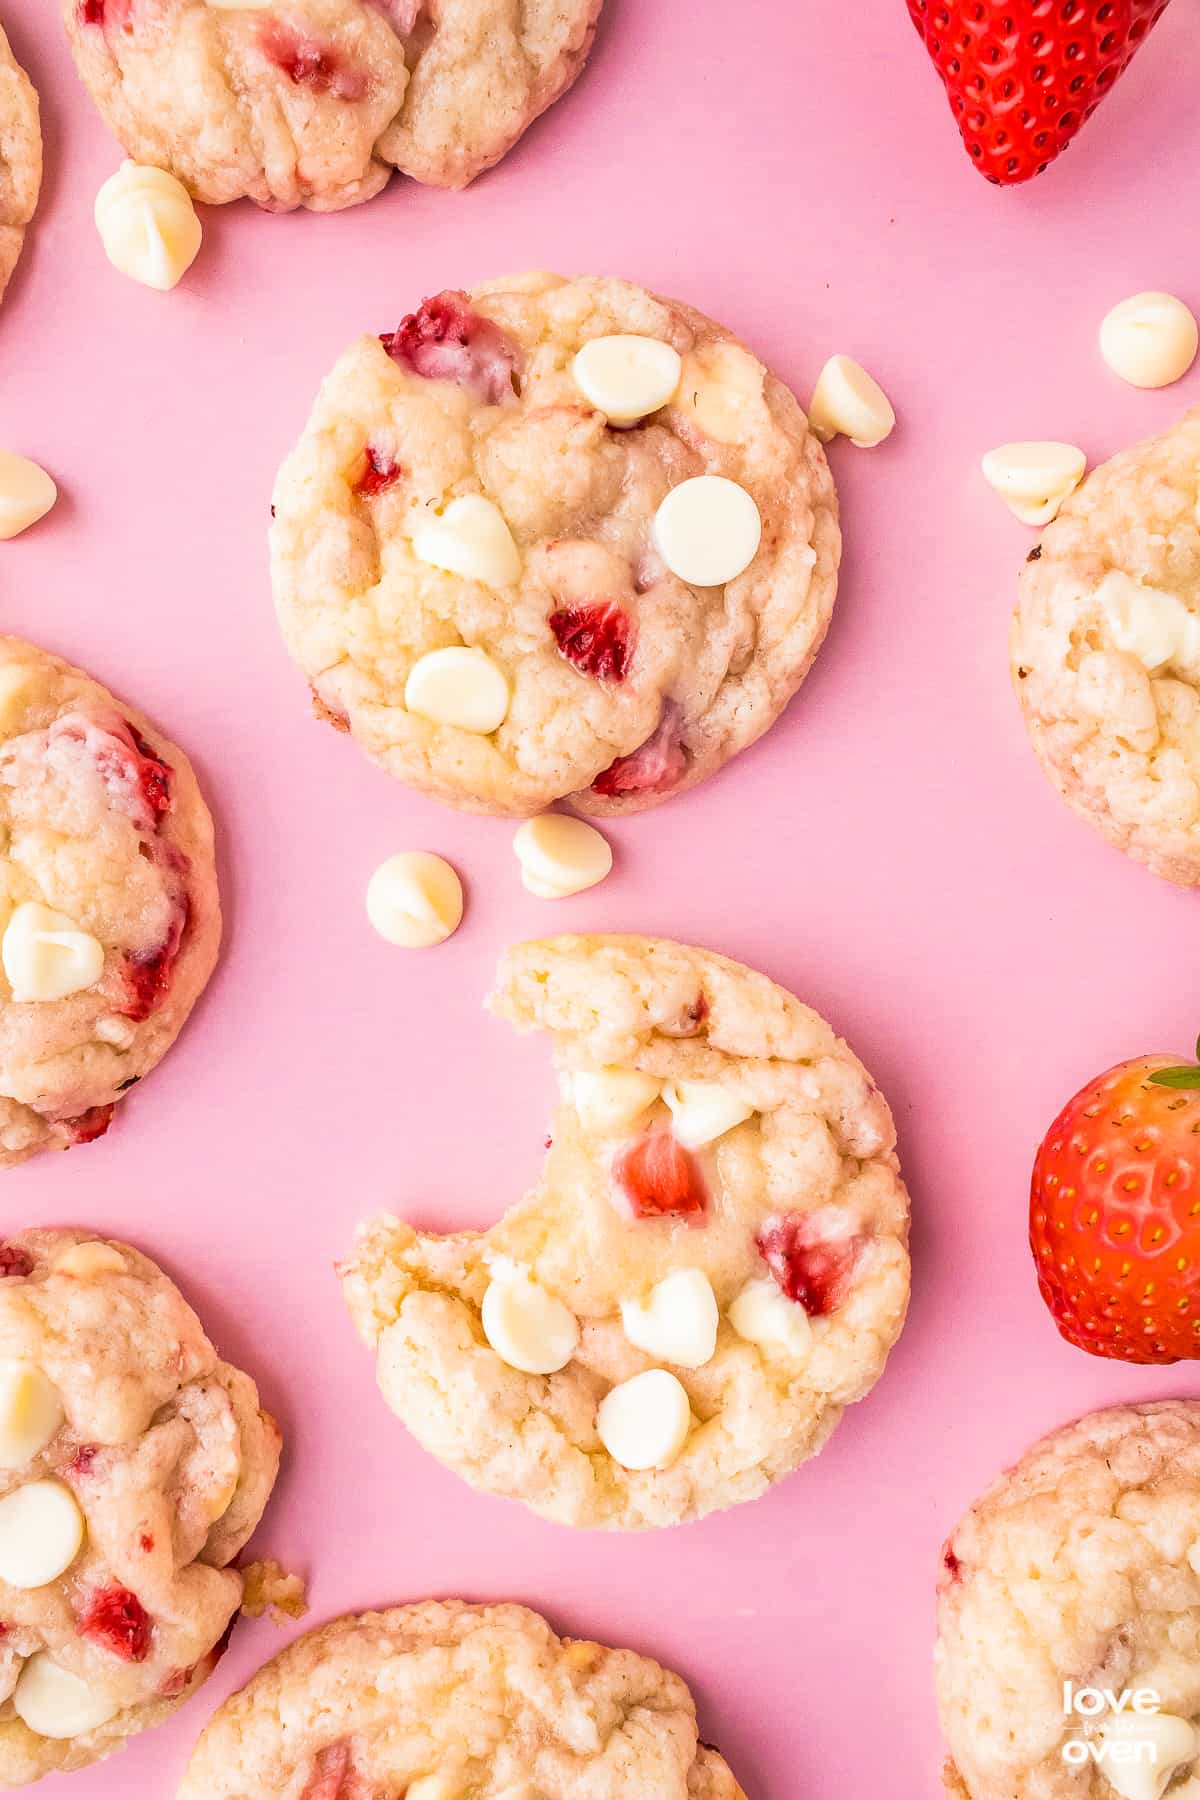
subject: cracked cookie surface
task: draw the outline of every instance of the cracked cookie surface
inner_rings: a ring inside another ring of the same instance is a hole
[[[0,296],[1,300],[22,251],[26,230],[36,210],[42,175],[42,142],[38,96],[30,80],[16,60],[2,27],[0,27]]]
[[[297,1640],[219,1708],[193,1755],[177,1800],[348,1800],[348,1796],[419,1794],[449,1800],[510,1800],[537,1794],[547,1800],[625,1800],[636,1793],[660,1800],[746,1800],[720,1753],[699,1743],[693,1700],[682,1679],[632,1651],[558,1637],[541,1617],[517,1605],[474,1606],[444,1600],[340,1619]]]

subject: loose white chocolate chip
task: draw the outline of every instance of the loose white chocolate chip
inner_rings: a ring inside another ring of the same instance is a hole
[[[621,1302],[622,1325],[627,1338],[636,1347],[661,1360],[692,1369],[705,1365],[715,1352],[720,1313],[710,1280],[701,1269],[688,1269],[671,1272],[654,1286],[647,1299]]]
[[[1189,1721],[1168,1713],[1142,1713],[1124,1711],[1116,1713],[1104,1726],[1099,1734],[1106,1753],[1098,1766],[1121,1800],[1159,1800],[1176,1770],[1200,1754],[1200,1736]]]
[[[522,558],[503,514],[494,502],[482,495],[470,494],[453,499],[441,515],[431,515],[416,526],[412,538],[413,552],[422,561],[453,574],[497,589],[512,586],[520,579]]]
[[[630,425],[666,405],[679,385],[682,363],[674,347],[655,338],[632,334],[617,334],[590,339],[576,355],[571,368],[575,381],[585,398],[615,425]]]
[[[95,221],[106,256],[119,272],[153,289],[166,292],[175,287],[197,257],[203,231],[186,187],[167,171],[126,161],[102,186],[95,201]]]
[[[1119,378],[1136,387],[1157,389],[1176,382],[1192,367],[1200,341],[1195,316],[1181,300],[1167,293],[1152,291],[1134,295],[1111,309],[1102,322],[1099,336],[1100,350],[1105,363]]]
[[[686,1150],[698,1150],[752,1116],[755,1109],[718,1083],[679,1081],[665,1085],[662,1096],[673,1117],[673,1134]]]
[[[74,920],[38,902],[24,902],[15,909],[0,941],[0,957],[15,1002],[40,1002],[57,1000],[94,985],[104,971],[104,949],[97,939],[79,929]]]
[[[664,1369],[650,1369],[613,1387],[600,1404],[597,1416],[597,1431],[603,1445],[617,1463],[632,1471],[667,1468],[677,1458],[685,1443],[692,1424],[688,1395],[676,1376]]]
[[[456,871],[442,858],[428,851],[399,852],[385,860],[371,876],[366,892],[366,910],[371,925],[388,942],[399,947],[422,948],[442,943],[451,936],[461,922],[464,907],[462,886]]]
[[[36,463],[12,452],[0,451],[0,540],[11,540],[50,512],[57,499],[57,487],[50,475]]]
[[[895,412],[884,391],[869,373],[850,357],[838,354],[829,359],[820,373],[808,411],[810,426],[821,441],[826,442],[838,435],[844,435],[858,448],[874,448],[889,436],[896,423]]]
[[[750,438],[766,414],[763,395],[765,370],[755,357],[735,343],[721,342],[705,345],[685,358],[676,403],[705,435],[720,443],[741,443]]]
[[[127,1267],[124,1257],[113,1247],[100,1241],[89,1241],[72,1246],[60,1255],[54,1263],[55,1272],[83,1279],[89,1279],[104,1273],[124,1273]]]
[[[743,487],[725,477],[706,475],[685,480],[670,491],[659,506],[652,526],[655,545],[671,573],[692,586],[718,587],[736,578],[754,561],[761,539],[761,520],[755,500]]]
[[[613,860],[611,847],[601,833],[585,821],[560,814],[550,813],[525,821],[515,833],[513,847],[520,864],[523,884],[527,890],[543,898],[564,898],[592,887],[604,880],[611,871]]]
[[[432,651],[417,659],[407,679],[404,696],[406,709],[436,724],[487,735],[498,729],[507,715],[510,702],[509,682],[497,664],[481,649],[459,645]]]
[[[27,1360],[3,1357],[0,1361],[0,1469],[16,1469],[24,1467],[52,1441],[64,1423],[65,1415],[59,1390],[37,1365]]]
[[[631,1125],[660,1095],[662,1084],[660,1080],[635,1070],[608,1067],[593,1071],[577,1070],[571,1074],[571,1097],[585,1130],[599,1134],[621,1132]]]
[[[1200,679],[1200,619],[1174,594],[1136,582],[1123,571],[1110,571],[1100,583],[1095,596],[1117,648],[1135,656],[1151,674],[1170,667]]]
[[[788,1299],[771,1277],[749,1280],[729,1306],[728,1317],[732,1328],[743,1339],[767,1349],[776,1349],[793,1356],[805,1356],[811,1344],[812,1328],[808,1316],[801,1305]]]
[[[1030,441],[1002,445],[984,455],[981,466],[986,481],[1004,500],[1016,517],[1024,523],[1039,526],[1049,523],[1082,479],[1086,466],[1086,455],[1075,446],[1055,441]]]
[[[69,1739],[98,1728],[113,1718],[120,1709],[119,1705],[89,1688],[82,1680],[50,1661],[46,1653],[38,1652],[24,1663],[12,1696],[13,1708],[26,1727],[37,1735],[52,1739]]]
[[[496,1276],[484,1293],[481,1311],[483,1329],[488,1342],[505,1363],[523,1372],[542,1375],[556,1372],[570,1362],[578,1343],[578,1324],[574,1315],[564,1304],[541,1287],[529,1274],[518,1271]]]
[[[36,1589],[57,1578],[68,1568],[78,1554],[84,1535],[84,1517],[71,1491],[59,1481],[44,1480],[27,1483],[0,1499],[0,1580],[18,1589]]]

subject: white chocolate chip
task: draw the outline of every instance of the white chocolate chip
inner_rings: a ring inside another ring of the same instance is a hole
[[[1038,527],[1049,523],[1082,479],[1086,466],[1086,457],[1083,451],[1072,445],[1055,441],[1029,441],[1005,444],[985,454],[981,465],[984,478],[1023,523]]]
[[[511,1367],[530,1374],[552,1374],[567,1365],[578,1346],[578,1323],[573,1313],[524,1271],[499,1274],[491,1281],[483,1297],[481,1312],[483,1330],[492,1349]]]
[[[203,231],[186,187],[167,171],[126,161],[102,186],[95,201],[95,221],[106,256],[118,271],[152,289],[165,292],[175,287],[197,257]]]
[[[1193,614],[1178,596],[1136,581],[1122,571],[1109,571],[1094,594],[1117,648],[1135,656],[1151,674],[1170,667],[1200,678],[1200,616]]]
[[[404,696],[406,709],[437,724],[486,735],[498,729],[507,715],[510,702],[509,684],[502,670],[483,649],[457,645],[433,651],[417,659],[407,679]]]
[[[110,1015],[97,1021],[93,1028],[94,1034],[97,1040],[119,1049],[128,1049],[132,1044],[136,1036],[136,1028],[130,1019],[117,1015]]]
[[[442,858],[426,851],[399,852],[385,860],[374,872],[367,886],[366,909],[370,923],[385,940],[396,946],[411,948],[431,947],[448,939],[461,923],[464,903],[462,885],[456,871]]]
[[[107,1723],[120,1709],[119,1705],[91,1689],[79,1678],[50,1661],[47,1653],[39,1652],[28,1659],[23,1666],[12,1696],[13,1708],[26,1727],[37,1735],[52,1739],[66,1739],[82,1735]]]
[[[721,476],[706,475],[685,480],[670,491],[659,506],[652,526],[655,545],[671,573],[692,586],[718,587],[736,578],[754,561],[761,539],[761,519],[754,498],[739,484]]]
[[[413,531],[412,544],[415,555],[428,564],[464,578],[496,588],[512,587],[520,578],[522,559],[505,517],[495,503],[481,494],[469,494],[453,499],[442,514],[426,517]]]
[[[654,1286],[646,1300],[631,1300],[620,1303],[624,1334],[634,1346],[663,1361],[692,1369],[705,1365],[715,1352],[720,1313],[711,1283],[702,1269],[687,1269],[671,1272]]]
[[[23,1468],[51,1442],[63,1425],[65,1416],[60,1393],[55,1385],[35,1363],[23,1359],[3,1358],[0,1362],[0,1469]]]
[[[1101,323],[1099,340],[1102,357],[1110,369],[1124,381],[1140,388],[1160,388],[1176,382],[1192,367],[1200,341],[1195,316],[1181,300],[1167,293],[1152,291],[1135,295],[1114,306]]]
[[[765,372],[763,365],[745,349],[729,341],[705,344],[685,358],[676,403],[705,435],[720,443],[745,443],[760,426],[766,411],[763,395]]]
[[[93,986],[104,970],[104,949],[97,939],[79,929],[74,920],[38,902],[24,902],[15,909],[0,941],[0,959],[12,990],[12,1000],[19,1002],[52,1001]]]
[[[838,354],[828,360],[820,373],[808,411],[810,426],[821,441],[826,442],[838,435],[844,435],[858,448],[874,448],[889,436],[896,423],[895,412],[884,391],[869,373],[850,357]]]
[[[664,1369],[651,1369],[613,1387],[600,1404],[597,1416],[597,1431],[603,1445],[617,1463],[629,1470],[664,1469],[673,1463],[684,1446],[692,1424],[688,1395],[676,1376]]]
[[[527,890],[543,898],[564,898],[592,887],[604,880],[611,871],[613,860],[611,847],[601,833],[585,821],[553,812],[526,821],[515,833],[513,847],[520,864],[523,883]]]
[[[1189,1721],[1167,1713],[1116,1712],[1098,1735],[1107,1752],[1099,1766],[1112,1788],[1125,1800],[1160,1800],[1174,1772],[1200,1754],[1200,1738]]]
[[[57,487],[50,475],[36,463],[12,452],[0,451],[0,540],[11,540],[50,512],[57,499]]]
[[[104,1273],[125,1273],[127,1268],[124,1257],[111,1245],[98,1241],[87,1241],[70,1247],[55,1260],[54,1267],[56,1272],[83,1279],[90,1279]]]
[[[679,354],[668,344],[651,337],[633,334],[617,334],[590,339],[576,355],[571,368],[575,381],[585,398],[615,425],[630,425],[668,404],[679,384],[682,364]]]
[[[625,1130],[658,1098],[662,1087],[661,1080],[638,1071],[607,1067],[595,1071],[577,1070],[571,1075],[571,1097],[585,1130],[598,1134],[616,1133]]]
[[[72,1492],[59,1481],[41,1480],[25,1484],[0,1499],[0,1580],[18,1589],[37,1589],[60,1576],[73,1562],[83,1542],[85,1520]]]
[[[772,1277],[750,1279],[730,1304],[728,1315],[731,1326],[740,1337],[765,1349],[777,1349],[783,1353],[797,1357],[807,1354],[812,1341],[812,1326],[802,1305],[788,1299]]]
[[[696,1150],[715,1140],[750,1117],[755,1109],[719,1083],[678,1081],[664,1085],[662,1097],[672,1114],[674,1136],[687,1150]]]
[[[405,1790],[405,1800],[460,1800],[465,1791],[460,1783],[440,1774],[435,1774],[423,1777],[408,1785]]]

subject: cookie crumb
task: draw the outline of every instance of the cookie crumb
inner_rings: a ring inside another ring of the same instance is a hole
[[[263,1559],[249,1564],[242,1570],[244,1589],[241,1611],[247,1618],[258,1619],[269,1613],[274,1624],[280,1626],[303,1617],[308,1612],[306,1582],[300,1575],[286,1571],[275,1559]]]

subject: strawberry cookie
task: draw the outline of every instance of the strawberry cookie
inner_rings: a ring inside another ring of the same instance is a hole
[[[172,171],[199,200],[221,204],[245,196],[270,209],[334,210],[368,199],[384,187],[395,169],[426,184],[461,188],[507,153],[536,118],[568,89],[582,70],[595,30],[602,0],[105,0],[65,0],[66,25],[78,68],[100,111],[132,159]]]
[[[1194,410],[1164,434],[1117,456],[1085,478],[1030,554],[1023,572],[1012,638],[1013,677],[1036,753],[1069,805],[1124,852],[1169,880],[1189,886],[1200,881],[1200,412]]]
[[[967,1513],[944,1548],[938,1592],[936,1678],[942,1725],[949,1748],[944,1785],[957,1800],[1118,1800],[1197,1800],[1200,1795],[1200,1401],[1170,1400],[1101,1410],[1045,1438],[991,1486]]]
[[[583,813],[608,814],[643,809],[705,778],[772,725],[808,671],[830,621],[840,550],[836,495],[823,451],[792,394],[724,330],[691,308],[617,280],[535,274],[426,300],[389,334],[359,338],[326,379],[305,434],[277,481],[272,547],[276,602],[288,647],[310,681],[318,714],[354,736],[393,775],[457,807],[525,816],[567,797]]]
[[[139,1251],[74,1230],[29,1230],[0,1241],[0,1790],[22,1786],[54,1771],[72,1771],[114,1753],[131,1736],[166,1719],[211,1673],[242,1597],[242,1576],[228,1567],[249,1539],[270,1497],[279,1462],[279,1436],[249,1377],[219,1360],[199,1321],[172,1282]]]
[[[539,1185],[487,1233],[431,1237],[388,1215],[365,1224],[340,1275],[359,1334],[376,1350],[382,1395],[424,1446],[477,1488],[518,1499],[553,1521],[591,1528],[638,1529],[676,1524],[757,1496],[821,1448],[846,1407],[871,1389],[903,1324],[909,1289],[908,1209],[888,1106],[854,1056],[819,1017],[765,977],[709,952],[637,937],[566,937],[518,946],[505,956],[490,1008],[521,1031],[551,1032],[562,1093]]]
[[[367,1800],[367,1796],[405,1796],[407,1800],[575,1800],[746,1800],[719,1752],[700,1744],[693,1699],[681,1678],[636,1652],[558,1637],[541,1617],[518,1605],[477,1606],[443,1600],[341,1618],[295,1641],[220,1707],[200,1738],[176,1800]]]
[[[38,98],[31,81],[15,60],[5,33],[0,27],[0,299],[21,254],[26,229],[36,209],[42,176],[42,144]]]
[[[90,677],[18,639],[0,637],[0,1164],[12,1164],[35,1151],[87,1142],[107,1131],[116,1102],[156,1065],[176,1037],[214,966],[221,931],[211,821],[188,761],[144,716],[121,703]]]

